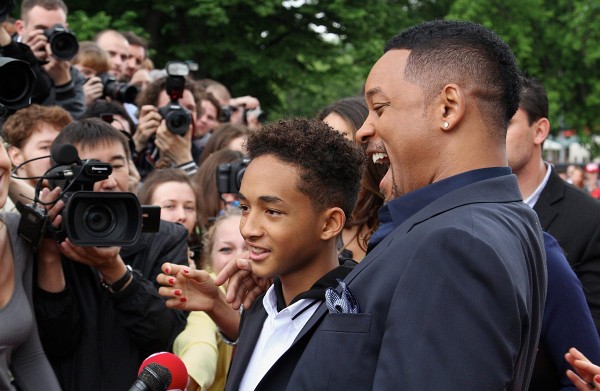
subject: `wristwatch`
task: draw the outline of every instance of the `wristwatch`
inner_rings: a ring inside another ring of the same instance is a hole
[[[114,294],[119,292],[123,290],[125,286],[130,280],[132,277],[132,269],[130,265],[126,265],[126,271],[125,275],[116,281],[110,284],[104,281],[101,282],[101,285],[110,292]]]

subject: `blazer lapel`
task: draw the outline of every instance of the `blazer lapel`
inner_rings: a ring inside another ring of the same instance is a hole
[[[247,366],[251,358],[257,341],[261,333],[263,324],[267,317],[267,313],[262,304],[262,296],[255,301],[248,314],[253,316],[246,316],[242,325],[232,365],[227,380],[227,390],[237,390],[244,374]]]
[[[564,198],[565,188],[568,185],[558,176],[553,167],[551,173],[546,185],[542,191],[538,200],[534,206],[534,209],[538,215],[542,229],[547,230],[551,223],[555,219],[559,212],[553,205]]]

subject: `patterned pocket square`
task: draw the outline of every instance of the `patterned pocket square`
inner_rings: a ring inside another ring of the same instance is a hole
[[[342,280],[338,279],[337,280],[342,291],[339,294],[334,288],[328,288],[325,293],[326,304],[328,308],[330,313],[343,313],[354,314],[359,313],[359,307],[358,302],[354,296],[347,287],[345,283]]]

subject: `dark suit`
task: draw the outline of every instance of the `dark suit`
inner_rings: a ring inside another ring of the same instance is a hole
[[[436,200],[403,222],[368,254],[366,258],[344,279],[360,305],[359,314],[331,314],[323,303],[305,326],[290,349],[279,359],[259,384],[256,390],[418,390],[433,389],[456,390],[524,390],[529,382],[541,325],[546,283],[542,236],[535,213],[522,202],[515,176],[501,176],[462,187]],[[253,349],[252,342],[242,343],[245,333],[259,334],[265,317],[261,301],[251,308],[241,332],[240,342],[228,380],[228,389],[236,390]]]
[[[562,180],[553,168],[547,183],[534,207],[539,217],[542,228],[556,238],[561,246],[565,251],[567,259],[582,283],[588,304],[590,308],[597,329],[600,334],[600,202]]]

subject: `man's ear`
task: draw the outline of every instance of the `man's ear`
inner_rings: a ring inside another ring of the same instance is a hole
[[[439,122],[440,122],[440,127],[445,131],[453,129],[461,120],[465,113],[465,100],[466,98],[463,90],[457,84],[447,84],[440,93],[440,110],[441,114]]]
[[[7,150],[10,160],[13,166],[17,166],[23,163],[24,159],[20,149],[16,147],[12,146],[9,146]]]
[[[533,125],[535,126],[535,136],[534,140],[537,145],[541,144],[545,141],[549,134],[550,130],[550,124],[547,118],[543,118],[538,119]]]
[[[18,35],[22,35],[25,26],[25,22],[21,19],[17,19],[14,24],[16,31]]]
[[[328,240],[340,234],[344,227],[346,220],[345,214],[341,208],[337,207],[327,209],[324,213],[324,222],[321,234],[321,240]]]

